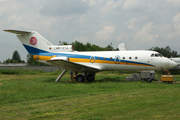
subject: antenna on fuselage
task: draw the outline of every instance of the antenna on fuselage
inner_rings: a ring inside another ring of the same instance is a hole
[[[114,51],[113,47],[112,46],[113,45],[115,44],[111,43],[111,45],[109,46],[111,46],[111,50]]]

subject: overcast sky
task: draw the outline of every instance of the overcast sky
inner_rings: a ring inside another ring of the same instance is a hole
[[[89,43],[98,45],[104,47],[112,43],[114,48],[117,48],[119,43],[125,43],[127,48],[127,49],[131,50],[135,49],[140,50],[149,49],[152,47],[163,47],[170,46],[171,49],[176,51],[180,54],[180,7],[180,0],[0,0],[0,61],[6,60],[8,58],[12,58],[13,51],[16,50],[20,53],[22,60],[26,60],[27,51],[25,49],[19,41],[15,34],[8,33],[3,31],[5,29],[30,30],[35,30],[48,40],[53,44],[57,44],[61,41],[65,41],[71,43],[76,40],[85,43],[89,42]]]

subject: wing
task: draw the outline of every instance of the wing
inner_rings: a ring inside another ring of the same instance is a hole
[[[97,67],[86,65],[72,62],[65,60],[60,59],[62,60],[57,59],[59,60],[52,60],[46,61],[49,63],[55,66],[57,66],[67,70],[80,72],[95,73],[100,71],[101,70]]]

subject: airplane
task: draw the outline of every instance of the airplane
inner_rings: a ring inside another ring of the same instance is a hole
[[[94,81],[96,73],[102,71],[118,71],[149,70],[154,70],[159,71],[173,68],[174,67],[178,65],[173,61],[165,57],[164,57],[159,53],[155,51],[144,50],[112,51],[100,51],[80,52],[74,51],[73,46],[71,45],[62,45],[60,46],[54,45],[47,40],[37,32],[35,31],[26,31],[7,29],[9,30],[4,30],[4,31],[12,33],[17,34],[17,36],[20,41],[29,53],[29,54],[33,55],[33,59],[38,61],[41,62],[52,65],[57,66],[63,69],[62,73],[61,73],[55,81],[56,82],[58,82],[63,76],[67,71],[72,71],[79,72],[82,74],[78,74],[76,78],[76,81],[80,82],[84,82],[86,78],[88,82]]]

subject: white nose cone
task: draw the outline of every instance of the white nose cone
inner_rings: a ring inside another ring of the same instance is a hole
[[[171,60],[169,60],[169,69],[171,69],[177,66],[177,63]]]

